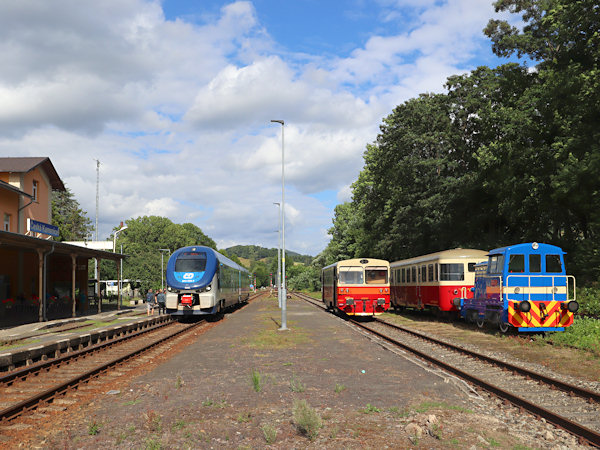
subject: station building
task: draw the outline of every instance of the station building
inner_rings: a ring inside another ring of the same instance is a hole
[[[51,198],[53,190],[65,191],[65,186],[48,157],[1,157],[0,162],[0,218],[2,225],[0,232],[0,326],[7,326],[30,322],[74,316],[78,313],[84,313],[92,307],[99,312],[102,307],[102,299],[96,299],[88,293],[88,263],[92,258],[114,260],[119,266],[124,255],[63,243],[57,241],[58,228],[52,225],[52,205]],[[119,297],[117,307],[121,306]]]

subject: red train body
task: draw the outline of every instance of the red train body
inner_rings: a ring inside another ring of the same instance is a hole
[[[349,315],[368,316],[378,315],[389,309],[390,303],[389,262],[384,260],[361,258],[337,262],[322,269],[322,300],[329,310],[337,310]]]
[[[419,309],[431,309],[437,312],[458,312],[457,308],[452,301],[456,298],[469,298],[473,296],[471,289],[474,285],[475,275],[474,265],[487,259],[487,252],[481,250],[467,249],[455,249],[430,254],[405,260],[397,261],[390,264],[391,278],[391,303],[396,308],[407,307]]]

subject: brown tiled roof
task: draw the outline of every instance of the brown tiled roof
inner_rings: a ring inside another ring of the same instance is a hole
[[[53,190],[66,190],[64,185],[53,165],[48,157],[0,157],[0,172],[26,173],[34,169],[39,166],[42,166],[50,181],[51,186]]]
[[[25,192],[10,184],[0,180],[0,189],[4,189],[26,196],[32,198],[32,195]]]

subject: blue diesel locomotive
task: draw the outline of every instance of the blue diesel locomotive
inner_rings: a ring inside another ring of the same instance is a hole
[[[520,332],[562,331],[573,323],[574,313],[580,308],[575,298],[575,278],[565,272],[564,253],[560,247],[535,242],[519,244],[492,250],[488,255],[488,261],[475,265],[475,285],[471,289],[474,294],[472,298],[455,298],[454,302],[465,320],[476,323],[480,328],[488,321],[497,324],[502,332],[506,332],[510,327],[514,327]]]
[[[178,249],[170,256],[166,270],[167,293],[166,298],[166,312],[175,316],[187,316],[216,315],[222,313],[226,308],[247,301],[250,291],[249,284],[249,272],[238,264],[212,249],[204,246],[191,246]]]

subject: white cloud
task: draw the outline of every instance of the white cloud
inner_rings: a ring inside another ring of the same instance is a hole
[[[281,126],[268,122],[272,119],[285,119],[287,248],[316,254],[325,246],[333,212],[329,202],[315,199],[322,192],[337,192],[337,201],[350,200],[352,183],[360,172],[365,145],[375,139],[380,122],[397,104],[423,91],[440,91],[447,76],[468,69],[472,56],[481,50],[481,31],[492,11],[491,1],[475,0],[381,0],[374,4],[385,26],[408,25],[398,33],[377,34],[381,23],[349,57],[326,58],[318,54],[292,54],[272,39],[251,1],[226,3],[214,17],[200,13],[204,21],[166,20],[159,0],[53,0],[0,1],[0,53],[3,63],[0,79],[0,156],[48,156],[91,219],[95,219],[96,159],[100,159],[100,236],[106,236],[122,219],[153,214],[165,216],[178,223],[194,222],[221,245],[250,244],[276,246],[277,211],[272,202],[281,200]]]

